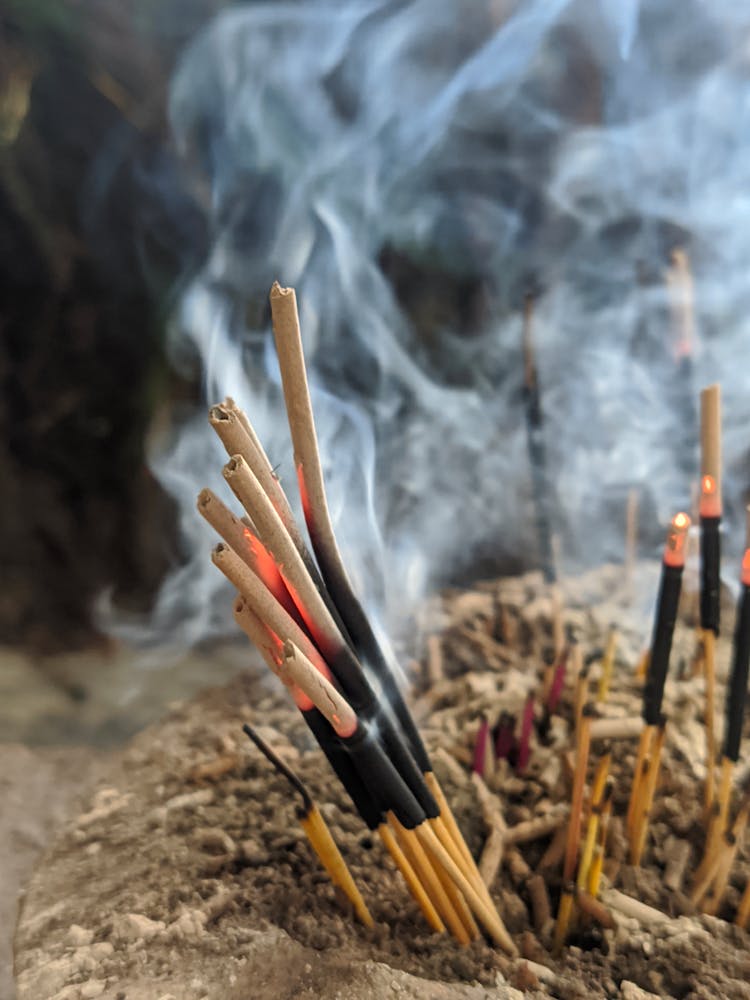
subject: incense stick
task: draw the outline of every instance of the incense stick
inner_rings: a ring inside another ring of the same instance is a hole
[[[213,406],[209,411],[209,423],[220,438],[229,456],[241,454],[253,472],[277,512],[313,579],[319,579],[317,570],[299,530],[285,493],[258,438],[244,412],[238,408],[231,398],[227,398],[223,404]]]
[[[422,772],[431,772],[432,768],[424,746],[368,620],[353,590],[338,547],[328,507],[307,380],[295,293],[293,289],[283,288],[276,281],[272,288],[270,297],[274,337],[281,371],[283,389],[294,452],[303,511],[314,551],[327,587],[357,651],[367,662],[379,679],[413,755]]]
[[[576,763],[571,802],[571,810],[568,823],[563,870],[563,885],[556,923],[553,948],[556,953],[560,952],[565,941],[572,911],[574,896],[574,887],[572,882],[580,838],[581,814],[590,745],[590,731],[592,706],[586,706],[583,713],[576,748]]]
[[[557,578],[552,540],[552,513],[551,486],[548,475],[543,416],[532,334],[534,302],[532,296],[527,296],[524,307],[523,334],[524,377],[523,392],[527,433],[527,443],[532,479],[537,538],[541,568],[546,581],[551,584]]]
[[[250,725],[245,724],[242,729],[261,751],[278,772],[282,774],[302,797],[303,805],[298,812],[298,818],[315,852],[334,884],[340,887],[352,904],[357,915],[364,925],[369,928],[374,927],[374,921],[337,846],[329,829],[303,782],[278,756]]]
[[[701,485],[699,511],[701,531],[700,540],[701,567],[700,618],[703,639],[706,697],[705,721],[706,737],[707,775],[705,790],[705,803],[707,811],[713,801],[716,750],[715,735],[715,639],[719,632],[720,616],[720,525],[722,510],[721,471],[721,401],[720,386],[716,384],[704,389],[701,393]]]

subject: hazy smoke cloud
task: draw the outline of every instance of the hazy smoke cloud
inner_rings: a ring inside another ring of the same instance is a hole
[[[677,506],[687,506],[697,452],[691,448],[691,393],[719,378],[724,388],[728,510],[736,511],[747,482],[748,264],[750,260],[750,9],[739,3],[533,0],[383,2],[267,3],[226,10],[186,51],[172,86],[171,116],[177,144],[209,192],[212,252],[186,294],[175,322],[175,350],[198,352],[205,370],[207,403],[230,393],[246,407],[291,494],[296,493],[287,431],[263,302],[274,277],[297,288],[331,504],[348,563],[371,607],[400,611],[427,586],[454,576],[534,562],[533,522],[521,394],[520,305],[529,284],[539,290],[535,330],[550,465],[567,565],[619,555],[628,487],[644,488],[643,513],[664,524]],[[190,618],[190,639],[221,627],[227,613],[215,611],[221,580],[208,561],[209,536],[192,509],[198,488],[216,481],[223,457],[201,415],[182,429],[175,448],[156,468],[184,506],[184,534],[194,542],[193,555],[164,590],[154,625],[170,632]],[[664,273],[674,247],[686,246],[694,267],[698,343],[687,385],[673,354]]]

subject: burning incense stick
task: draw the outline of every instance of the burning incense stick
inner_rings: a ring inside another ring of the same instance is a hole
[[[426,838],[427,827],[424,813],[395,768],[365,724],[354,716],[350,707],[339,699],[333,700],[331,690],[311,665],[287,645],[285,663],[292,659],[302,668],[293,678],[332,724],[337,737],[348,753],[361,778],[371,784],[377,802],[394,826],[403,849],[437,911],[459,941],[465,944],[475,935],[473,922],[461,899],[443,885],[446,868],[443,857],[439,857],[440,869],[436,868],[423,858],[419,846]],[[455,881],[454,877],[449,870],[447,874]],[[463,893],[463,885],[457,886]]]
[[[695,400],[693,385],[693,361],[696,337],[695,331],[694,284],[688,255],[684,248],[675,248],[672,254],[672,266],[667,270],[666,279],[672,315],[672,342],[673,354],[676,365],[676,408],[681,418],[680,422],[684,435],[677,452],[685,476],[693,476],[692,466],[694,451],[693,429],[696,425]]]
[[[307,724],[370,831],[376,828],[431,926],[442,933],[447,925],[459,941],[467,943],[478,935],[475,914],[495,942],[513,955],[516,949],[501,920],[434,775],[422,741],[343,569],[328,515],[303,360],[294,293],[275,286],[271,296],[274,327],[306,521],[324,575],[321,579],[295,524],[286,497],[246,416],[229,400],[211,411],[211,421],[231,455],[224,475],[248,513],[245,525],[209,491],[202,492],[198,507],[225,540],[214,549],[213,560],[241,594],[235,606],[236,621],[259,648],[268,665],[288,687]],[[383,692],[377,699],[365,672],[364,660],[381,681]],[[313,816],[309,833],[322,843],[325,834]]]
[[[300,555],[282,521],[258,480],[242,456],[236,455],[224,466],[223,475],[237,497],[253,519],[263,544],[271,554],[277,566],[284,568],[281,572],[286,588],[292,596],[293,600],[309,631],[324,657],[334,659],[342,653],[346,644],[330,611],[309,574]]]
[[[234,552],[240,556],[261,580],[284,609],[302,627],[303,621],[272,556],[259,540],[253,528],[244,523],[209,489],[203,489],[197,498],[197,509],[212,526]]]
[[[701,491],[700,495],[701,559],[700,618],[703,637],[706,690],[707,779],[705,793],[706,808],[710,806],[714,796],[714,773],[716,753],[715,738],[715,639],[719,632],[720,616],[720,526],[722,511],[721,472],[721,404],[720,385],[714,384],[701,391]]]
[[[287,640],[284,644],[283,653],[283,669],[293,683],[306,694],[333,728],[337,736],[344,739],[353,735],[356,731],[358,724],[357,716],[351,707],[333,685],[291,641]]]
[[[295,293],[293,289],[283,289],[275,282],[271,292],[271,307],[274,332],[290,429],[293,443],[303,510],[309,533],[327,588],[358,654],[372,669],[382,684],[385,696],[432,797],[431,802],[425,788],[413,779],[400,747],[399,735],[391,725],[387,714],[379,721],[389,755],[399,758],[398,767],[430,819],[439,815],[437,785],[430,761],[418,732],[365,614],[354,593],[340,555],[328,510],[304,360]],[[477,880],[481,881],[474,862],[454,824],[454,837],[467,865]],[[349,679],[341,676],[340,680],[348,697],[352,694],[348,687]],[[353,702],[353,706],[359,713],[360,707]]]
[[[746,510],[746,546],[742,561],[740,595],[738,600],[729,685],[727,689],[725,711],[725,733],[723,749],[723,759],[727,764],[719,800],[723,817],[727,812],[732,771],[739,758],[743,723],[747,699],[750,658],[750,505]]]
[[[285,777],[302,798],[304,804],[298,811],[298,818],[317,856],[334,884],[340,887],[350,901],[359,919],[368,928],[374,927],[374,921],[363,899],[326,823],[302,781],[278,756],[250,725],[244,724],[243,730],[262,752],[277,771]]]
[[[640,740],[627,818],[627,827],[631,842],[631,852],[639,857],[638,846],[641,820],[649,791],[642,779],[651,756],[656,732],[662,721],[661,708],[678,608],[685,557],[685,544],[691,519],[684,513],[679,513],[673,518],[668,533],[663,556],[661,578],[648,665],[647,677],[643,695],[643,717],[645,725]]]
[[[229,456],[241,455],[253,472],[277,512],[313,579],[318,579],[317,570],[295,521],[289,502],[278,478],[272,468],[269,460],[247,417],[229,397],[221,404],[212,407],[209,412],[209,423],[220,438]]]
[[[349,795],[357,811],[369,829],[373,832],[382,823],[383,813],[357,772],[350,756],[338,742],[330,725],[308,696],[294,685],[291,692],[304,720],[329,761],[333,770]],[[234,614],[236,621],[258,648],[263,649],[262,643],[273,634],[252,611],[242,596],[235,601]],[[265,647],[264,657],[273,671],[287,684],[292,682],[280,668],[282,643],[277,637],[273,635],[274,645]]]
[[[523,392],[527,433],[527,444],[532,477],[538,546],[540,561],[545,580],[550,583],[556,580],[555,561],[552,540],[551,516],[553,507],[551,500],[551,486],[549,480],[544,434],[543,416],[532,335],[533,311],[535,305],[530,295],[525,299],[523,327],[524,381]]]
[[[304,515],[314,550],[328,590],[358,653],[372,669],[382,684],[386,698],[392,709],[416,762],[423,773],[432,773],[432,767],[421,739],[367,618],[351,586],[336,540],[328,508],[305,366],[295,292],[275,282],[270,295],[274,337],[280,364],[282,383],[293,446]]]
[[[283,566],[284,581],[314,641],[354,709],[364,719],[373,720],[377,717],[382,742],[398,771],[429,817],[438,816],[438,808],[409,751],[386,712],[382,711],[359,663],[341,633],[326,603],[307,573],[303,562],[272,505],[262,490],[257,479],[241,456],[234,456],[224,468],[225,478],[257,524],[263,540],[279,566]],[[298,628],[291,635],[288,623],[283,638],[290,638],[319,667],[320,657],[315,650],[310,652],[311,644]]]
[[[721,836],[726,829],[729,810],[734,769],[739,758],[743,724],[747,696],[750,661],[750,506],[746,510],[746,547],[742,562],[741,581],[734,632],[731,669],[725,704],[725,732],[722,752],[721,775],[716,808],[711,817],[704,856],[696,876],[697,881],[704,873],[719,847]]]

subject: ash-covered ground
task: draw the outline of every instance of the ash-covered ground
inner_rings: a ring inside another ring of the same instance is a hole
[[[665,707],[670,719],[661,781],[642,869],[628,865],[623,827],[636,745],[635,739],[613,743],[614,813],[605,863],[604,895],[616,922],[613,931],[580,920],[560,960],[550,954],[549,927],[536,927],[528,885],[556,834],[553,829],[539,839],[505,846],[491,889],[524,958],[514,962],[482,941],[467,949],[429,932],[379,843],[362,827],[283,694],[248,676],[172,708],[166,718],[138,735],[45,854],[26,892],[16,939],[19,1000],[164,997],[184,998],[375,997],[510,997],[521,991],[532,997],[642,997],[642,991],[676,999],[750,996],[750,937],[729,922],[749,875],[749,850],[742,844],[717,919],[696,914],[688,896],[692,872],[700,859],[703,836],[701,798],[704,775],[703,680],[692,673],[695,639],[688,593],[676,637]],[[483,714],[494,720],[503,709],[518,714],[528,692],[538,688],[551,639],[551,595],[535,574],[444,595],[428,605],[419,626],[434,636],[420,665],[414,708],[443,784],[473,852],[481,859],[497,812],[509,830],[538,815],[564,816],[571,786],[565,758],[571,741],[572,681],[544,742],[535,736],[528,770],[520,776],[504,761],[481,784],[470,776],[474,737]],[[646,569],[630,593],[623,589],[621,567],[612,567],[563,583],[565,623],[575,629],[591,666],[591,697],[609,624],[618,622],[620,635],[611,695],[600,711],[611,716],[637,716],[640,707],[635,665],[649,628],[634,595],[654,591],[656,568]],[[314,858],[296,819],[294,795],[240,732],[243,720],[251,720],[310,784],[377,922],[372,932],[356,924]],[[613,907],[612,887],[662,911],[663,919],[643,925]],[[680,852],[688,858],[680,881],[667,890],[664,872]],[[719,644],[719,706],[728,666],[728,641]],[[559,869],[544,875],[554,914],[559,888]],[[592,767],[603,747],[594,743]]]

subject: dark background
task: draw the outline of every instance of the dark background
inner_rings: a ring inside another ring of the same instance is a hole
[[[151,421],[174,400],[198,393],[190,379],[171,374],[164,355],[165,322],[182,278],[205,246],[202,215],[184,186],[166,136],[165,105],[170,74],[181,47],[221,4],[208,0],[158,3],[37,0],[6,0],[0,7],[0,281],[0,547],[3,584],[0,594],[0,643],[20,644],[44,652],[90,644],[98,638],[91,619],[91,603],[102,588],[111,587],[120,606],[146,609],[168,564],[176,558],[172,505],[144,464],[145,435]]]

